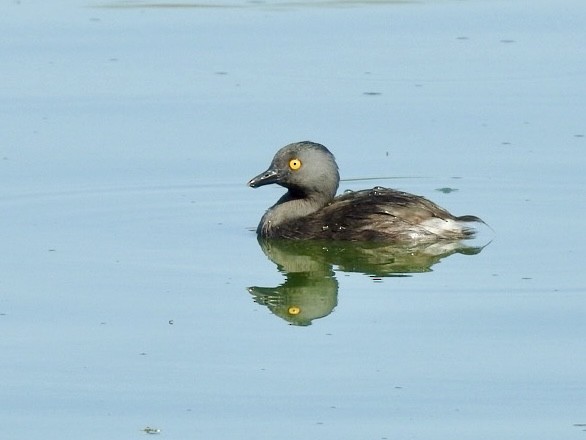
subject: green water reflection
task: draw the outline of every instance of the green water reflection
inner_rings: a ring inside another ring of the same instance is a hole
[[[310,325],[312,321],[329,315],[337,305],[338,285],[334,272],[357,272],[376,278],[396,276],[408,276],[413,273],[429,272],[433,266],[448,256],[455,254],[476,255],[486,246],[471,246],[462,241],[444,241],[432,243],[403,245],[378,243],[323,242],[307,241],[271,240],[259,239],[259,244],[265,254],[285,276],[285,282],[275,287],[249,287],[248,291],[257,303],[265,306],[273,313],[291,324],[303,326]]]

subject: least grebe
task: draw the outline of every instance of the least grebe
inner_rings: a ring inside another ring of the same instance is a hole
[[[287,145],[276,153],[268,169],[249,181],[248,185],[253,188],[274,183],[289,189],[263,216],[257,228],[258,237],[265,238],[344,240],[355,241],[414,242],[471,238],[475,232],[473,222],[483,222],[478,217],[469,215],[457,217],[423,197],[382,187],[346,193],[336,197],[339,181],[338,168],[333,155],[325,146],[313,142],[305,141]]]

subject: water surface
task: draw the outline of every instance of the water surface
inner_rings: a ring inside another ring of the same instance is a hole
[[[584,103],[586,99],[585,8],[580,1],[488,2],[408,2],[8,2],[0,7],[1,48],[5,56],[0,75],[2,254],[0,278],[0,424],[4,437],[18,440],[42,438],[126,439],[160,434],[161,438],[318,439],[582,439],[586,422],[586,323],[585,235],[581,201],[586,198]],[[341,191],[383,185],[427,196],[457,215],[474,214],[486,220],[494,231],[491,244],[478,252],[426,253],[420,250],[344,249],[329,245],[308,249],[262,249],[252,232],[265,209],[281,195],[282,188],[247,189],[246,181],[266,168],[277,147],[306,138],[325,144],[336,154],[342,176]]]

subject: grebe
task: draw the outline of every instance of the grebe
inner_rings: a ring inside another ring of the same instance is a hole
[[[475,233],[474,222],[484,223],[479,217],[468,215],[457,217],[423,197],[382,187],[345,193],[336,197],[339,181],[338,168],[333,155],[325,146],[313,142],[305,141],[287,145],[276,153],[268,169],[249,181],[248,185],[253,188],[275,183],[284,187],[288,190],[263,216],[257,228],[259,238],[306,239],[316,239],[354,241],[415,242],[464,239],[473,237]]]

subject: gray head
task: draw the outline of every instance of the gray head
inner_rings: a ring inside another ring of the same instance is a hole
[[[268,184],[276,183],[288,189],[291,196],[297,198],[317,198],[330,200],[335,196],[339,182],[339,172],[333,155],[325,146],[313,142],[306,141],[290,144],[280,149],[275,155],[268,169],[249,181],[248,185],[254,188]]]

